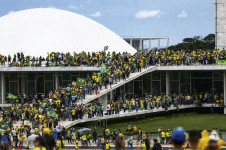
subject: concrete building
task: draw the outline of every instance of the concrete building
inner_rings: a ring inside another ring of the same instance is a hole
[[[91,95],[90,100],[98,99],[100,97],[102,102],[104,102],[108,99],[119,96],[124,93],[127,98],[137,97],[138,98],[148,94],[156,95],[160,95],[162,94],[167,95],[172,94],[197,94],[203,92],[207,92],[213,96],[216,95],[220,96],[223,100],[226,93],[226,65],[211,65],[203,66],[154,66],[150,67],[146,70],[144,70],[140,73],[131,74],[131,77],[126,81],[122,81],[111,88],[105,91],[101,91],[100,95]],[[0,75],[0,89],[1,103],[5,103],[8,93],[12,93],[16,95],[22,95],[24,94],[29,95],[35,93],[39,96],[45,95],[49,92],[60,87],[66,87],[70,83],[76,80],[77,77],[84,77],[93,72],[99,72],[101,68],[95,67],[28,67],[16,68],[5,67],[1,67],[0,70],[1,74]]]
[[[124,52],[120,50],[128,51],[133,54],[138,49],[143,50],[143,40],[149,40],[149,51],[152,47],[151,40],[158,40],[158,50],[161,46],[160,40],[167,40],[167,48],[169,45],[169,37],[123,37],[124,40],[114,33],[105,27],[82,16],[56,9],[48,9],[41,9],[27,10],[10,14],[0,18],[0,49],[4,49],[5,55],[17,53],[21,48],[24,52],[36,57],[41,55],[45,56],[47,52],[43,49],[47,47],[49,50],[58,52],[58,48],[50,46],[59,46],[60,49],[63,48],[62,52],[67,52],[69,46],[76,46],[77,52],[85,50],[90,51],[100,51],[105,45],[109,45],[109,51]],[[112,86],[112,88],[104,89],[97,95],[93,94],[85,97],[84,104],[97,99],[105,105],[107,105],[107,99],[118,98],[121,94],[127,98],[138,98],[148,94],[157,95],[184,94],[197,94],[207,92],[213,101],[215,95],[226,100],[226,65],[195,65],[193,66],[151,66],[136,73],[132,73],[128,79]],[[44,67],[45,61],[41,67],[16,67],[0,66],[0,103],[5,104],[7,101],[6,96],[10,93],[21,96],[26,95],[36,94],[40,97],[46,95],[51,91],[60,87],[66,87],[70,83],[80,77],[85,77],[89,74],[100,71],[100,67],[87,67],[83,66],[77,67]],[[59,25],[57,21],[63,18],[65,19]],[[63,37],[59,39],[55,37],[56,33]],[[36,27],[32,21],[41,23]],[[31,32],[34,28],[41,32]],[[54,18],[53,16],[60,16],[60,18]],[[59,41],[66,39],[65,43]],[[22,30],[26,35],[21,34]],[[24,20],[29,20],[29,24]],[[46,29],[50,32],[45,33]],[[26,26],[27,32],[24,31]],[[40,41],[36,43],[32,41]],[[66,26],[69,24],[73,26]],[[19,41],[25,41],[25,43],[21,42]],[[90,43],[86,44],[88,40]]]
[[[220,49],[224,49],[222,48],[226,49],[226,0],[216,0],[215,7],[215,18],[216,22],[215,20],[216,25],[215,26],[216,29],[215,33],[216,31],[215,45],[218,50],[218,48]]]
[[[151,42],[154,40],[157,40],[158,41],[158,45],[157,49],[159,49],[163,46],[161,44],[161,40],[167,40],[167,44],[162,47],[166,47],[166,48],[169,47],[169,42],[170,38],[166,36],[167,37],[121,37],[134,48],[138,50],[143,50],[144,48],[144,43],[143,45],[144,41],[148,41],[149,42],[148,49],[148,50],[152,50],[152,46]]]

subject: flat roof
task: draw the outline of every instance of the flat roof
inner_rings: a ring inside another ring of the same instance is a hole
[[[0,67],[0,72],[58,72],[75,71],[100,71],[100,67],[96,67],[80,66],[71,66],[67,67],[69,66],[62,67],[58,66],[54,67],[43,67],[45,66],[37,67],[10,67],[6,66],[4,67]]]
[[[138,40],[139,39],[146,40],[153,39],[151,40],[160,39],[168,39],[171,37],[165,36],[122,36],[123,39],[131,39]]]
[[[0,72],[52,72],[71,71],[100,71],[100,67],[86,66],[72,66],[66,67],[68,66],[62,67],[59,66],[55,67],[47,67],[43,66],[39,67],[15,67],[1,66],[0,68]],[[154,66],[156,67],[155,70],[164,71],[207,71],[222,70],[226,70],[226,65],[197,65],[185,66],[181,65],[179,66]]]

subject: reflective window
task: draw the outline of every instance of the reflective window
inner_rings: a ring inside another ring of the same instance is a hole
[[[153,95],[160,95],[160,81],[152,81],[152,89]]]
[[[36,87],[37,93],[44,93],[44,76],[38,76],[37,79]]]
[[[158,71],[154,71],[152,74],[152,80],[160,80],[160,72]]]
[[[183,71],[185,72],[181,72],[180,75],[180,89],[181,87],[180,92],[182,94],[190,94],[190,72],[189,72]]]
[[[170,81],[170,93],[173,94],[179,94],[179,81]]]
[[[146,94],[151,94],[151,77],[149,76],[144,76],[143,79],[143,93]]]
[[[10,82],[10,93],[17,95],[18,95],[18,82]]]

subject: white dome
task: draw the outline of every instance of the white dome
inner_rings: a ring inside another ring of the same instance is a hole
[[[88,18],[78,14],[71,12],[63,10],[52,8],[37,8],[33,9],[24,10],[9,14],[4,16],[0,18],[0,53],[5,55],[12,54],[19,52],[24,52],[25,55],[38,56],[46,56],[48,52],[74,52],[72,51],[79,52],[84,51],[88,52],[101,51],[104,49],[104,46],[110,46],[108,51],[113,52],[124,52],[126,51],[133,54],[137,51],[132,47],[120,37],[107,28],[100,24]]]

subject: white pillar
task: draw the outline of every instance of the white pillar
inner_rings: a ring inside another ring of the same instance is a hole
[[[58,72],[56,72],[55,75],[55,89],[58,90],[59,88],[59,79]]]
[[[166,96],[169,96],[170,92],[170,72],[168,71],[166,71]]]
[[[167,40],[167,49],[169,46],[169,37]]]
[[[110,100],[114,99],[114,96],[113,91],[114,90],[110,91]]]
[[[158,51],[160,48],[160,39],[158,39]]]
[[[151,51],[151,39],[149,39],[149,51]]]
[[[21,89],[21,93],[26,93],[25,88],[26,83],[25,82],[25,77],[20,77],[21,79],[21,86],[20,84]]]
[[[224,105],[226,105],[226,71],[224,71]],[[224,107],[224,114],[226,114],[226,107]]]
[[[132,37],[130,40],[130,44],[132,47]]]
[[[107,94],[105,94],[99,97],[99,103],[102,104],[103,104],[104,108],[104,110],[106,110],[107,102]]]
[[[142,39],[140,39],[139,50],[143,50],[142,49],[143,42]]]
[[[2,99],[1,103],[4,104],[5,102],[5,93],[6,95],[5,91],[6,93],[5,89],[6,91],[5,86],[5,75],[2,71],[1,76],[1,101]]]

